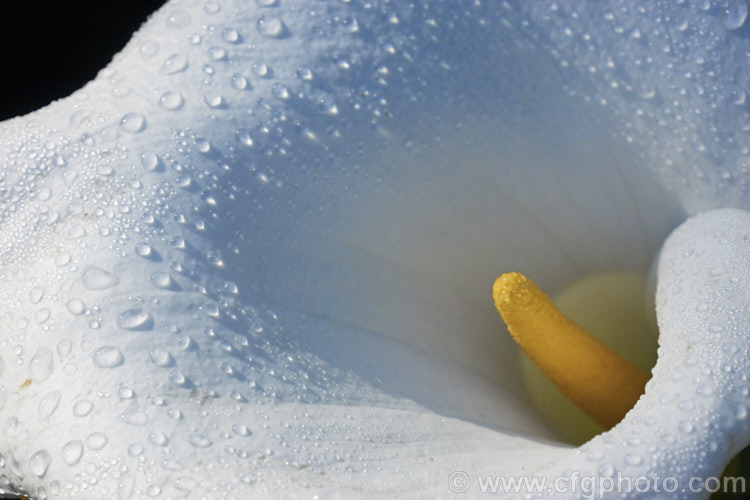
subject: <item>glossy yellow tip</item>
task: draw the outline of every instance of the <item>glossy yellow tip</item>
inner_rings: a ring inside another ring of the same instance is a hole
[[[604,427],[610,428],[617,424],[634,405],[644,391],[644,387],[650,376],[593,337],[560,312],[548,297],[530,279],[519,273],[508,273],[499,277],[494,284],[493,293],[495,304],[513,337],[529,357],[556,386],[570,399]]]

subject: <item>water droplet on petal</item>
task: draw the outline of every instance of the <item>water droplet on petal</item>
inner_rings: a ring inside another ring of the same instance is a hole
[[[694,428],[693,424],[691,422],[687,421],[681,421],[679,425],[679,428],[681,432],[685,433],[689,433],[693,432]]]
[[[134,331],[141,330],[146,330],[152,328],[153,318],[151,314],[142,310],[141,308],[134,308],[125,311],[120,314],[117,319],[117,325],[121,328]]]
[[[126,424],[141,427],[147,424],[150,420],[147,414],[141,410],[136,410],[124,413],[120,415],[120,420]]]
[[[134,112],[125,114],[120,121],[120,127],[123,131],[134,134],[142,131],[146,126],[146,119],[142,114]]]
[[[319,99],[318,107],[320,111],[326,114],[331,115],[335,115],[339,113],[338,106],[332,96],[326,96]]]
[[[151,276],[151,280],[154,285],[159,288],[165,289],[169,289],[173,287],[173,281],[171,277],[168,273],[162,272],[156,272]]]
[[[208,14],[214,14],[220,11],[221,7],[219,3],[217,1],[211,0],[204,4],[204,11]]]
[[[269,69],[267,65],[264,63],[253,63],[252,68],[253,72],[257,75],[262,77],[267,75],[269,73]]]
[[[234,424],[232,428],[234,433],[241,436],[246,436],[250,434],[250,432],[246,426],[241,424]]]
[[[152,445],[161,447],[165,446],[168,440],[165,434],[158,432],[153,432],[149,434],[149,441]]]
[[[118,390],[118,397],[121,399],[132,399],[134,396],[134,392],[131,388],[127,387],[120,387]]]
[[[736,30],[743,26],[748,16],[748,9],[747,0],[730,0],[725,10],[722,19],[723,24],[727,30]]]
[[[199,152],[205,154],[209,153],[211,150],[211,145],[209,141],[203,138],[197,138],[194,142],[195,149]]]
[[[162,73],[168,74],[172,74],[180,72],[186,69],[188,65],[188,59],[186,55],[181,53],[175,53],[167,58],[164,63],[161,69]]]
[[[747,417],[748,413],[747,408],[743,405],[738,405],[735,409],[735,414],[736,418],[740,420],[744,420]]]
[[[80,460],[83,454],[84,448],[82,441],[78,440],[73,440],[65,444],[62,449],[62,456],[64,463],[70,466],[77,464]]]
[[[100,450],[104,448],[108,442],[108,439],[106,435],[102,433],[91,433],[86,439],[86,445],[89,449],[94,450]]]
[[[227,51],[225,49],[218,47],[211,47],[208,51],[209,55],[213,61],[217,61],[225,59],[227,55]]]
[[[204,95],[204,101],[209,107],[216,108],[221,106],[223,102],[223,97],[219,94],[215,92],[210,92]]]
[[[289,98],[290,94],[286,86],[280,83],[275,83],[272,88],[272,93],[277,99],[285,100]]]
[[[38,407],[38,414],[40,419],[45,419],[52,415],[56,410],[58,408],[61,397],[61,390],[55,390],[44,395],[40,400]]]
[[[241,144],[246,147],[250,147],[253,146],[254,142],[250,134],[249,130],[242,128],[238,128],[235,132],[235,139]]]
[[[189,438],[189,443],[193,446],[197,448],[204,448],[209,447],[212,443],[206,436],[199,434],[192,434]]]
[[[92,402],[88,400],[84,399],[77,401],[74,405],[73,410],[73,414],[78,417],[83,417],[89,414],[92,410],[94,406]]]
[[[29,293],[29,299],[32,304],[38,304],[41,300],[42,299],[44,294],[44,290],[43,289],[38,287],[34,287]]]
[[[139,49],[140,56],[145,59],[149,59],[153,57],[158,53],[159,49],[159,45],[156,41],[152,40],[145,40],[141,45]]]
[[[152,255],[152,247],[148,243],[142,242],[138,242],[135,247],[136,254],[142,257],[148,257]]]
[[[53,351],[47,348],[40,348],[33,356],[29,363],[29,375],[33,382],[38,383],[42,382],[48,378],[49,378],[53,371]]]
[[[180,29],[186,27],[190,24],[191,20],[191,16],[184,10],[179,9],[170,13],[167,19],[167,26],[174,29]]]
[[[186,382],[186,377],[178,370],[174,370],[170,372],[169,377],[170,381],[176,385],[184,385]]]
[[[247,88],[248,83],[247,78],[240,74],[236,73],[232,76],[231,81],[232,87],[238,90],[243,90]]]
[[[93,355],[93,361],[94,365],[100,368],[113,368],[123,363],[124,359],[122,353],[118,348],[111,346],[103,346],[96,350]]]
[[[160,107],[166,110],[176,110],[183,106],[184,100],[181,94],[177,92],[172,91],[168,91],[163,94],[160,99],[159,102]]]
[[[279,37],[283,33],[284,29],[284,25],[282,21],[278,18],[274,17],[267,17],[265,16],[258,20],[257,26],[260,34],[267,37]]]
[[[84,302],[80,299],[74,298],[69,300],[66,304],[68,311],[72,314],[76,315],[80,315],[84,313],[86,308]]]
[[[119,278],[114,274],[94,266],[90,266],[84,271],[82,279],[84,287],[90,290],[103,290],[114,286],[118,284]]]
[[[151,350],[150,355],[151,361],[157,366],[164,367],[169,366],[172,362],[172,357],[169,352],[162,349],[156,349],[152,351]]]
[[[239,40],[239,33],[235,29],[227,27],[222,30],[221,35],[222,39],[230,43],[237,43]]]
[[[30,458],[28,464],[29,464],[29,468],[33,474],[40,478],[45,475],[51,462],[51,458],[48,452],[44,450],[42,450],[33,454]]]

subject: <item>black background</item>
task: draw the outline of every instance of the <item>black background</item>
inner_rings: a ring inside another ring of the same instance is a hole
[[[56,99],[67,96],[95,77],[98,71],[106,66],[113,56],[123,48],[135,30],[157,9],[163,4],[164,0],[18,0],[4,4],[0,18],[0,120],[27,113],[45,105]]]

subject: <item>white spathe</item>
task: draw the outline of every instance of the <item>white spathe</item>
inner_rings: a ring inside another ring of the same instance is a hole
[[[718,7],[623,1],[622,5],[470,2],[317,2],[281,1],[171,2],[155,14],[97,79],[76,93],[35,113],[0,124],[0,313],[3,318],[0,423],[3,427],[0,487],[52,498],[227,497],[315,494],[450,494],[447,477],[455,470],[474,475],[527,473],[551,464],[572,464],[571,453],[531,410],[517,371],[517,353],[491,305],[491,282],[502,272],[519,269],[551,293],[583,274],[614,268],[645,270],[668,232],[687,214],[706,208],[745,205],[747,138],[742,65],[747,45],[741,24]],[[612,467],[626,458],[619,448]]]

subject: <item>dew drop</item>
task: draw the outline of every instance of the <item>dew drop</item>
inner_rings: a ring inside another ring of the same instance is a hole
[[[86,445],[89,449],[94,450],[100,450],[104,448],[108,442],[108,439],[106,435],[102,433],[91,433],[86,439]]]
[[[210,0],[204,4],[204,11],[208,14],[214,14],[220,11],[221,7],[219,3],[218,2],[214,0]]]
[[[140,242],[135,245],[135,250],[136,254],[142,257],[146,258],[152,256],[152,247],[148,243]]]
[[[253,63],[252,66],[252,71],[257,75],[262,77],[266,76],[269,72],[269,70],[268,66],[264,63]]]
[[[205,154],[209,153],[211,150],[211,146],[210,142],[206,139],[202,138],[197,138],[194,142],[195,149],[199,152]]]
[[[174,74],[182,71],[186,69],[188,65],[188,59],[186,55],[181,53],[175,53],[167,58],[164,63],[162,67],[161,72],[167,74]]]
[[[740,420],[742,420],[746,419],[748,414],[747,409],[744,405],[738,405],[735,409],[735,417]]]
[[[72,258],[69,253],[65,252],[58,254],[55,258],[55,264],[59,267],[63,267],[70,263],[72,259]]]
[[[58,408],[61,397],[61,390],[56,390],[48,393],[41,398],[38,407],[38,414],[40,419],[45,419],[51,416],[56,410]]]
[[[246,147],[250,147],[253,146],[254,142],[250,134],[249,130],[242,128],[238,128],[235,132],[235,139],[241,144]]]
[[[162,447],[166,445],[168,440],[165,434],[158,432],[153,432],[149,434],[149,442],[155,446]]]
[[[238,435],[242,436],[246,436],[250,434],[249,430],[245,425],[241,424],[234,424],[232,428],[233,432]]]
[[[87,415],[92,411],[94,406],[92,402],[88,400],[84,399],[77,401],[74,405],[73,410],[73,414],[78,417],[83,417]]]
[[[338,107],[333,97],[330,96],[320,97],[318,104],[319,110],[325,114],[330,115],[335,115],[339,113]]]
[[[694,427],[692,423],[688,421],[682,421],[680,422],[679,427],[680,431],[687,434],[688,433],[692,433],[694,429]]]
[[[182,107],[184,100],[181,94],[177,92],[171,91],[166,91],[161,97],[159,101],[160,107],[166,110],[176,110]]]
[[[123,400],[128,399],[132,399],[134,396],[134,392],[131,388],[127,387],[120,387],[118,390],[118,397]]]
[[[48,452],[44,450],[40,450],[42,451],[38,451],[31,456],[28,463],[29,464],[29,468],[33,474],[40,478],[45,475],[51,462],[51,458]]]
[[[103,346],[96,350],[93,355],[93,361],[94,365],[100,368],[113,368],[123,363],[124,359],[120,350],[113,346]]]
[[[181,236],[175,236],[171,238],[170,243],[173,248],[180,249],[185,249],[186,247],[185,241],[183,237]]]
[[[144,168],[149,171],[153,171],[157,169],[160,165],[160,161],[157,155],[151,152],[145,152],[141,154],[141,163]]]
[[[640,455],[636,454],[627,454],[625,457],[625,462],[630,465],[635,466],[636,466],[642,463],[642,458]]]
[[[153,318],[151,314],[142,310],[141,308],[135,308],[124,311],[117,317],[117,325],[121,328],[128,330],[137,331],[150,329],[153,322]]]
[[[141,132],[146,126],[146,119],[142,114],[134,112],[125,114],[120,121],[120,128],[124,131],[133,134]]]
[[[204,100],[205,104],[212,108],[216,108],[220,107],[223,103],[223,97],[219,94],[215,92],[209,92],[204,95]]]
[[[128,455],[135,457],[140,456],[145,450],[143,446],[139,444],[131,444],[128,448]]]
[[[264,16],[258,20],[257,26],[260,34],[267,37],[277,37],[281,36],[284,30],[284,25],[282,21],[278,18],[274,17],[268,17]]]
[[[41,300],[42,299],[44,294],[44,290],[38,287],[34,287],[29,293],[29,299],[32,304],[38,304]]]
[[[191,20],[191,16],[184,10],[179,9],[170,13],[167,19],[167,26],[174,29],[180,29],[186,27],[190,24]]]
[[[171,277],[168,273],[162,272],[156,272],[151,276],[151,280],[152,284],[157,287],[163,289],[169,289],[173,287],[173,282]]]
[[[172,357],[169,352],[162,349],[155,349],[150,352],[150,358],[153,364],[157,366],[164,367],[169,366],[172,362]]]
[[[186,382],[186,377],[178,370],[174,370],[169,373],[169,380],[176,385],[184,385]]]
[[[82,441],[78,440],[72,440],[65,444],[62,449],[62,458],[65,463],[70,466],[77,464],[80,460],[83,454],[84,448]]]
[[[730,0],[725,10],[722,18],[722,22],[725,28],[729,30],[736,30],[743,26],[746,20],[748,13],[748,9],[747,0]]]
[[[206,436],[199,434],[192,434],[189,438],[189,443],[193,446],[197,448],[204,448],[209,447],[212,443]]]
[[[238,73],[232,74],[231,81],[232,87],[237,90],[246,90],[248,83],[247,79],[242,75]]]
[[[153,57],[158,53],[159,49],[159,45],[156,41],[152,40],[145,40],[141,45],[139,49],[140,56],[145,59],[149,59]]]
[[[220,316],[220,312],[218,306],[213,303],[209,303],[205,305],[204,304],[203,309],[206,315],[211,316],[209,317],[217,318]]]
[[[145,426],[150,420],[147,414],[141,410],[137,410],[124,413],[120,415],[120,420],[126,424],[135,426],[140,427]]]
[[[210,56],[212,60],[217,61],[221,60],[225,58],[226,58],[227,52],[227,51],[219,47],[212,47],[208,49],[209,56]],[[213,73],[208,73],[211,74]]]
[[[297,71],[297,76],[301,79],[307,81],[312,80],[313,74],[311,70],[309,68],[305,67],[300,67]]]
[[[237,43],[240,38],[239,33],[234,29],[230,27],[222,29],[221,36],[224,41],[231,43]]]
[[[282,84],[277,82],[272,87],[272,94],[277,98],[282,100],[286,100],[291,96],[286,86]]]
[[[90,290],[103,290],[114,286],[118,284],[119,278],[114,274],[94,266],[90,266],[84,271],[82,279],[84,287]]]
[[[82,300],[77,298],[74,298],[69,300],[66,304],[68,311],[72,314],[76,315],[80,315],[84,313],[86,308],[85,304]]]
[[[29,375],[33,382],[38,383],[42,382],[49,378],[53,371],[53,350],[46,348],[40,348],[33,356],[29,363]]]
[[[598,471],[599,475],[606,477],[610,477],[614,475],[615,470],[613,466],[610,464],[603,464],[598,467]]]

